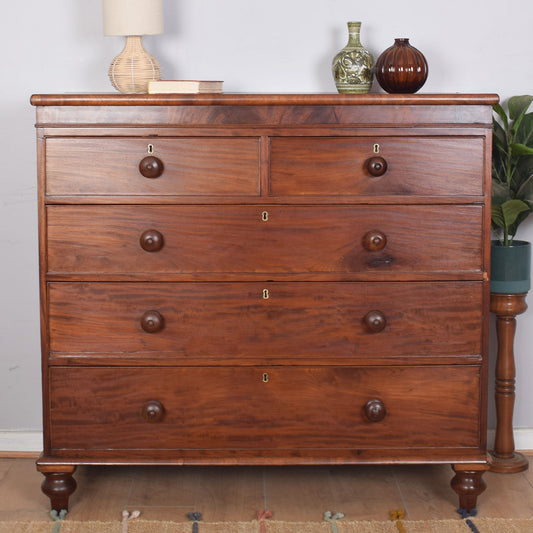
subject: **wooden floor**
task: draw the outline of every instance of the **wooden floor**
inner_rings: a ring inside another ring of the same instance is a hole
[[[321,521],[324,511],[343,512],[349,520],[387,520],[392,509],[404,509],[411,520],[456,518],[457,497],[448,484],[453,476],[450,466],[380,466],[316,467],[82,467],[76,473],[78,488],[71,498],[69,518],[75,520],[120,520],[123,510],[140,510],[143,518],[179,521],[186,520],[186,512],[200,511],[205,521],[247,521],[255,518],[258,510],[265,508],[273,512],[273,519],[293,521]],[[47,518],[49,501],[40,491],[42,475],[36,472],[33,459],[0,459],[0,520],[38,520]],[[490,473],[484,474],[488,487],[478,500],[478,515],[488,517],[533,517],[533,468],[523,473],[507,475]],[[533,464],[533,454],[528,455]]]

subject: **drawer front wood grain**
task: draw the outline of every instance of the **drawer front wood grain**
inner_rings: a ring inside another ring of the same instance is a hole
[[[469,272],[482,272],[482,225],[483,207],[474,205],[468,206],[282,206],[51,206],[47,207],[48,271],[58,273],[246,273]],[[143,248],[146,235],[152,235],[148,242],[158,241],[160,246],[156,251]]]
[[[255,138],[176,138],[172,139],[150,138],[49,138],[46,142],[46,195],[200,195],[221,195],[255,196],[259,194],[259,140]],[[145,161],[147,168],[140,170],[140,164],[148,157],[155,158],[160,162],[161,175],[149,165],[150,161]],[[154,177],[144,177],[141,170],[146,174],[152,173]]]
[[[271,176],[270,191],[273,196],[330,195],[429,195],[446,196],[483,195],[484,137],[461,137],[451,138],[412,137],[311,138],[271,138]],[[372,169],[372,162],[381,157],[386,165],[386,170],[380,167]]]
[[[382,368],[318,367],[289,368],[271,367],[183,368],[161,369],[51,368],[50,373],[51,415],[51,441],[53,449],[80,449],[91,450],[114,449],[281,449],[340,448],[475,447],[480,443],[479,367],[442,367],[435,368],[413,367]]]
[[[119,360],[127,354],[147,353],[154,361],[163,357],[186,364],[188,358],[224,361],[231,359],[266,359],[273,357],[290,359],[323,358],[325,364],[331,357],[363,360],[367,357],[470,355],[481,354],[482,282],[400,283],[154,283],[61,283],[49,283],[50,350],[56,354],[104,353]]]

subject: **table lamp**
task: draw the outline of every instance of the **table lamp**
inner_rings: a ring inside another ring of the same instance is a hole
[[[109,75],[112,85],[119,91],[123,93],[147,93],[148,81],[161,79],[160,67],[156,59],[145,50],[142,41],[142,35],[163,34],[163,0],[103,0],[104,34],[110,36],[125,36],[126,40],[124,50],[112,60],[109,70]]]

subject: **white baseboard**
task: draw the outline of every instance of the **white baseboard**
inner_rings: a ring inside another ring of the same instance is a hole
[[[43,450],[43,445],[42,441],[43,437],[41,431],[0,431],[0,455],[4,452],[19,453],[24,452],[39,453]]]
[[[3,452],[33,452],[38,453],[42,451],[42,431],[0,431],[0,454]],[[529,451],[533,450],[533,428],[515,428],[514,433],[515,449],[519,451]],[[495,432],[494,430],[489,430],[488,435],[488,446],[490,450],[493,446]]]
[[[533,451],[533,428],[516,428],[513,430],[513,434],[515,445],[515,451]],[[488,448],[492,449],[494,445],[495,434],[495,430],[488,430]]]
[[[533,451],[533,428],[520,428],[514,430],[515,446],[516,450],[527,451]]]

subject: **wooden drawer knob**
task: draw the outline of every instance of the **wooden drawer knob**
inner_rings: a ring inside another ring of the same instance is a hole
[[[156,252],[162,249],[164,242],[163,235],[159,231],[151,229],[143,232],[140,238],[140,245],[142,249],[148,252]]]
[[[141,318],[141,326],[144,331],[148,333],[156,333],[160,331],[164,328],[164,319],[162,315],[157,311],[152,310],[145,312]]]
[[[387,238],[385,234],[381,232],[376,230],[372,230],[365,235],[363,239],[363,246],[366,250],[371,251],[380,251],[386,246],[387,242]]]
[[[164,168],[163,162],[158,158],[154,156],[147,156],[140,161],[139,166],[139,170],[142,175],[147,178],[153,179],[157,178],[163,174]]]
[[[374,177],[378,177],[383,175],[387,171],[388,165],[386,160],[382,157],[377,156],[370,158],[366,161],[366,168],[370,175]]]
[[[161,421],[164,417],[165,411],[163,405],[159,401],[155,400],[151,400],[144,405],[142,409],[142,416],[145,421],[152,423],[156,423]]]
[[[381,400],[377,399],[372,399],[367,402],[364,407],[364,413],[367,419],[371,422],[379,422],[383,420],[387,414],[386,409],[384,404]]]
[[[364,318],[364,322],[366,326],[371,332],[376,333],[380,332],[386,328],[387,322],[386,318],[383,312],[378,310],[374,310],[367,313]]]

